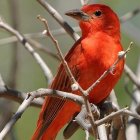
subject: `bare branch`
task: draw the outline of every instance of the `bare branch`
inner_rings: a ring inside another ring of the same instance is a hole
[[[81,127],[82,128],[85,130],[88,130],[89,131],[91,127],[90,121],[89,123],[87,119],[88,117],[88,113],[85,105],[84,104],[81,108],[81,110],[75,118],[76,121]],[[91,110],[93,113],[94,118],[99,118],[100,116],[97,106],[96,107],[93,103],[91,106]]]
[[[124,23],[129,20],[133,17],[135,17],[138,13],[139,15],[139,10],[140,12],[139,8],[136,8],[134,11],[127,13],[123,16],[121,17],[120,18],[121,23]],[[68,31],[70,36],[73,38],[74,38],[75,41],[79,39],[79,35],[75,33],[78,32],[80,31],[80,28],[78,27],[73,27],[74,30],[71,31],[71,29],[69,30],[66,26],[67,31],[68,30],[70,31]],[[12,36],[13,37],[9,37],[2,39],[0,39],[0,45],[2,45],[18,41],[16,37]],[[41,38],[46,37],[40,32],[38,33],[32,33],[24,34],[24,35],[27,39],[30,38]],[[63,28],[59,28],[61,29],[53,30],[51,31],[54,36],[63,35],[67,34],[66,33],[66,32]],[[73,31],[74,33],[76,37],[73,36]],[[64,23],[62,27],[66,25]],[[42,6],[43,4],[45,2],[42,2]],[[47,11],[50,10],[49,8]],[[85,1],[83,0],[82,0],[80,1]],[[59,18],[56,19],[59,20]],[[45,5],[44,6],[45,8]],[[47,10],[47,7],[46,8]],[[77,32],[74,32],[75,31]]]
[[[53,52],[49,49],[42,45],[38,42],[32,39],[29,39],[28,41],[35,49],[40,50],[43,52],[44,52],[53,57],[55,60],[60,61],[58,55],[57,57],[56,53]]]
[[[116,111],[119,109],[120,109],[120,107],[117,99],[116,94],[114,90],[112,90],[109,96],[109,101],[113,102],[112,103],[116,108],[115,112]]]
[[[134,119],[136,118],[129,117],[128,120],[128,126],[126,130],[126,135],[128,140],[132,140],[130,139],[137,140],[138,138],[138,134],[139,124],[140,126],[139,120]],[[140,101],[140,92],[138,89],[133,92],[135,93],[132,93],[135,99],[135,101],[133,100],[131,104],[130,109],[132,112],[137,112],[139,115],[139,109],[138,109]],[[140,80],[140,58],[139,60],[137,70],[137,80]],[[137,85],[134,85],[134,89],[135,87]],[[133,132],[133,137],[132,135]]]
[[[48,54],[57,60],[58,60],[58,56],[53,52],[49,49],[47,48],[45,48],[47,47],[40,44],[40,43],[30,38],[40,37],[40,32],[38,35],[32,34],[26,34],[24,35],[26,39],[27,37],[28,41],[32,46],[33,47],[38,50],[40,50]],[[0,45],[4,45],[10,43],[18,41],[18,40],[15,36],[11,36],[11,37],[0,39]],[[43,37],[45,36],[41,33]]]
[[[112,132],[112,138],[115,140],[115,139],[122,140],[126,140],[125,129],[124,121],[123,120],[123,116],[120,115],[116,117],[112,120],[112,129],[111,134]],[[109,97],[110,101],[112,101],[112,104],[115,105],[115,110],[113,111],[118,111],[120,108],[118,103],[117,98],[114,91],[113,89]]]
[[[22,103],[25,98],[26,98],[27,94],[13,89],[6,87],[0,87],[0,98],[4,98],[9,99],[13,101],[15,101],[19,103]],[[43,105],[44,99],[40,98],[35,99],[32,103],[31,106],[40,107]]]
[[[138,88],[140,89],[140,79],[139,81],[137,77],[130,68],[126,65],[124,67],[124,70],[126,74],[130,79],[137,87]]]
[[[34,99],[39,97],[46,96],[60,97],[64,99],[68,99],[78,103],[81,104],[85,103],[84,102],[82,97],[77,95],[75,95],[71,93],[64,92],[51,89],[38,89],[38,90],[28,93],[26,98],[25,99],[19,107],[17,111],[12,117],[9,122],[8,122],[4,128],[0,133],[0,140],[2,140],[11,129],[16,122],[22,115],[24,112],[30,105]]]
[[[24,36],[26,39],[35,38],[33,39],[38,38],[42,38],[47,37],[41,33],[43,32],[38,32],[36,33],[30,33],[24,34]],[[15,36],[10,36],[12,37],[8,37],[6,38],[0,39],[0,45],[3,45],[15,42],[19,41],[18,40]],[[62,28],[59,29],[51,30],[51,33],[55,36],[65,35],[66,33],[66,31]],[[72,28],[76,31],[74,32],[80,32],[80,28],[78,27],[74,27]]]
[[[136,125],[137,124],[131,124],[131,126],[128,126],[126,133],[127,135],[127,140],[138,140],[138,129]]]
[[[107,140],[107,136],[106,131],[105,124],[103,124],[97,127],[98,128],[99,136],[99,140]]]
[[[73,101],[79,104],[83,104],[84,102],[82,97],[78,95],[75,95],[75,94],[62,91],[61,91],[50,89],[40,88],[42,89],[39,89],[35,91],[30,92],[30,95],[33,96],[34,96],[34,98],[42,97],[47,96],[59,97],[64,99],[68,99]]]
[[[53,76],[51,72],[51,71],[47,65],[37,52],[35,52],[35,51],[32,47],[24,37],[22,34],[21,34],[16,30],[11,27],[6,23],[4,23],[1,19],[0,22],[0,28],[2,28],[6,30],[17,37],[18,39],[23,45],[32,55],[40,66],[43,71],[45,76],[48,80],[49,85],[50,84],[53,78]]]
[[[6,86],[0,74],[0,98],[4,98],[9,99],[13,101],[15,101],[19,103],[22,103],[25,98],[26,98],[27,94],[16,90],[10,88]],[[40,107],[41,107],[44,101],[44,99],[42,98],[38,98],[34,100],[31,104],[31,106]]]
[[[85,140],[88,140],[89,138],[89,133],[86,129],[85,131],[85,135],[86,134]]]
[[[120,110],[116,111],[118,112],[111,113],[111,114],[107,116],[102,119],[96,121],[95,123],[96,125],[100,125],[107,122],[115,117],[119,115],[126,115],[131,116],[140,120],[140,116],[138,114],[134,113],[130,112],[132,111],[126,110],[129,108],[127,107],[125,108],[124,108]]]
[[[0,133],[0,140],[3,140],[6,135],[11,129],[16,122],[21,116],[25,110],[25,108],[26,110],[28,106],[29,106],[33,99],[32,95],[30,98],[27,99],[29,100],[25,99],[18,109],[16,113],[14,114],[16,115],[13,115],[9,122],[8,122],[4,128]]]
[[[37,0],[48,12],[48,13],[54,17],[54,18],[66,31],[75,41],[79,39],[79,35],[76,33],[75,32],[69,25],[65,20],[64,22],[64,20],[60,14],[46,1],[44,0]]]

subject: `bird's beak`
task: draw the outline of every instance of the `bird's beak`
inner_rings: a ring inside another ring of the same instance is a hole
[[[91,17],[89,15],[78,9],[73,9],[75,10],[71,10],[65,13],[66,15],[72,17],[72,18],[82,21],[80,20],[84,21],[88,21]]]

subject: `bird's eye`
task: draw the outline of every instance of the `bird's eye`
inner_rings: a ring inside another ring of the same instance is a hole
[[[94,15],[98,17],[101,16],[102,12],[99,10],[98,10],[94,12]]]

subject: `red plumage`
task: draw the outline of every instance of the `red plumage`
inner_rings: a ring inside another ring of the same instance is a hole
[[[82,31],[82,35],[80,39],[76,42],[68,53],[65,58],[75,78],[82,88],[86,89],[93,83],[114,63],[118,56],[118,52],[122,51],[122,47],[120,41],[120,24],[117,16],[108,6],[97,4],[92,5],[88,5],[83,7],[80,12],[76,10],[68,12],[67,15],[71,16],[79,20],[79,24]],[[36,130],[31,140],[54,140],[56,136],[59,131],[72,117],[74,113],[80,111],[80,106],[73,102],[58,98],[50,97],[46,97],[45,102],[42,108],[38,122]],[[124,59],[117,64],[117,65],[114,71],[106,76],[90,93],[88,97],[90,102],[96,104],[101,102],[106,99],[117,82],[119,80],[123,70],[124,64]],[[50,87],[50,88],[69,92],[80,95],[80,91],[71,91],[71,84],[62,64],[61,63],[57,73],[54,79]]]

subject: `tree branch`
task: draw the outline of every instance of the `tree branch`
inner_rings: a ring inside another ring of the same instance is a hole
[[[138,130],[140,125],[140,121],[136,119],[129,116],[128,121],[128,126],[126,130],[126,132],[127,140],[132,140],[130,139],[137,140],[139,136],[138,135]],[[138,109],[140,101],[140,91],[137,89],[132,93],[135,99],[135,101],[133,100],[131,104],[130,109],[132,112],[138,112],[136,113],[140,114]],[[140,80],[140,57],[139,60],[137,70],[137,80]],[[136,86],[135,83],[133,88],[137,87]],[[133,136],[132,134],[133,132]]]
[[[0,74],[0,98],[4,98],[9,99],[13,101],[15,101],[19,103],[22,103],[25,98],[26,98],[27,94],[16,90],[10,88],[6,86]],[[40,107],[41,107],[44,101],[44,99],[42,98],[38,98],[34,100],[31,104],[31,106]]]
[[[140,81],[130,68],[126,65],[125,64],[124,69],[125,73],[130,79],[137,87],[138,88],[140,89]]]
[[[76,33],[75,32],[69,25],[65,20],[64,22],[64,20],[60,14],[59,15],[58,11],[55,10],[47,1],[43,0],[37,0],[48,12],[52,17],[53,15],[53,17],[65,30],[75,41],[79,39],[79,35]]]
[[[138,114],[134,113],[133,113],[127,109],[129,108],[127,107],[122,109],[117,111],[118,112],[111,113],[111,114],[107,116],[102,119],[96,121],[95,124],[96,126],[97,124],[97,126],[107,122],[114,118],[115,117],[119,115],[126,115],[131,116],[140,120],[140,116]]]
[[[48,83],[50,84],[53,78],[53,76],[51,72],[51,71],[47,65],[37,52],[35,52],[35,51],[25,38],[25,37],[16,30],[11,27],[6,23],[4,23],[0,18],[0,28],[2,28],[6,30],[17,37],[18,39],[23,45],[31,54],[35,59],[41,68],[44,73],[45,77],[48,79]]]
[[[74,94],[61,91],[50,89],[38,89],[38,90],[28,93],[25,99],[19,107],[17,111],[12,117],[10,120],[3,129],[0,133],[0,140],[2,140],[11,129],[17,121],[22,115],[27,108],[28,108],[35,98],[46,96],[60,97],[64,99],[68,99],[80,104],[83,104],[84,102],[83,98],[81,96],[75,95]]]
[[[134,9],[134,11],[129,12],[124,15],[121,17],[120,18],[120,22],[123,23],[124,23],[134,17],[138,14],[140,13],[139,10],[140,12],[139,8],[135,8],[137,9]],[[65,29],[70,31],[68,31],[69,33],[69,34],[75,41],[79,39],[79,35],[75,32],[80,32],[80,28],[78,27],[73,27],[72,31],[67,28]],[[11,37],[7,37],[7,38],[0,39],[0,45],[2,45],[18,41],[16,37],[12,36]],[[33,38],[41,38],[46,37],[40,32],[38,33],[32,33],[24,34],[24,35],[27,39],[30,38],[28,39]],[[62,28],[54,30],[51,31],[54,36],[63,35],[67,34],[66,33],[66,31]],[[62,27],[66,25],[64,23]],[[73,36],[73,32],[74,32],[75,36]],[[46,11],[50,11],[48,10],[52,11],[49,9]],[[86,0],[82,0],[80,1],[84,1]],[[43,4],[45,2],[44,0]],[[59,20],[59,18],[56,19]],[[64,21],[64,20],[65,19],[61,20]],[[45,7],[45,5],[43,6]],[[47,9],[47,6],[46,8]],[[132,15],[134,16],[131,16]]]

